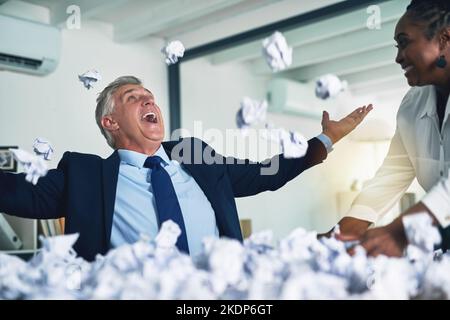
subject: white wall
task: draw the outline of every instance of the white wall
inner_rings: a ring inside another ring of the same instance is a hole
[[[169,123],[166,66],[160,51],[164,41],[157,39],[148,39],[134,43],[118,44],[112,41],[112,26],[97,22],[83,22],[80,30],[62,30],[62,52],[59,66],[55,72],[45,77],[39,77],[16,73],[0,71],[0,145],[17,145],[29,151],[35,138],[41,136],[51,140],[56,150],[54,159],[50,165],[52,168],[56,166],[64,151],[74,151],[98,154],[106,158],[112,151],[107,145],[96,124],[94,114],[97,94],[109,83],[120,75],[134,75],[144,81],[144,85],[152,91],[164,114],[166,123]],[[78,75],[92,68],[98,69],[104,79],[92,89],[86,90],[78,79]]]
[[[388,150],[389,140],[376,145],[352,141],[348,137],[339,142],[324,163],[308,170],[276,192],[266,192],[256,196],[236,200],[241,218],[251,218],[254,232],[271,228],[277,238],[283,237],[296,227],[301,227],[322,232],[332,227],[342,217],[338,214],[336,198],[339,192],[350,191],[350,186],[355,179],[362,181],[372,178]],[[211,65],[206,57],[183,63],[181,69],[182,101],[182,124],[191,134],[201,138],[207,133],[206,141],[212,145],[219,153],[241,157],[247,157],[253,160],[262,160],[280,151],[274,148],[268,149],[260,139],[260,144],[254,142],[246,145],[245,140],[237,134],[224,140],[226,129],[235,129],[235,117],[241,98],[246,95],[255,99],[264,99],[269,78],[255,78],[244,64],[237,63],[215,66]],[[278,126],[299,131],[309,138],[315,136],[321,132],[320,120],[277,114],[268,114],[268,120]],[[325,105],[335,119],[364,103],[375,102],[371,96],[365,98],[336,101],[335,108],[329,101]],[[376,105],[378,109],[368,118],[387,117],[390,123],[395,123],[395,114],[403,94],[399,92],[398,96],[392,97],[389,103],[384,102]],[[201,121],[202,132],[195,128],[194,121]],[[236,148],[229,148],[234,139],[238,141]],[[212,128],[217,129],[212,133],[205,130]],[[210,139],[215,134],[218,138]]]

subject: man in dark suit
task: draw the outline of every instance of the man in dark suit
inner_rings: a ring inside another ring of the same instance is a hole
[[[93,260],[97,254],[104,254],[112,247],[135,242],[143,232],[152,238],[156,235],[162,222],[171,219],[180,226],[181,232],[177,245],[181,250],[194,255],[200,251],[203,236],[222,236],[242,240],[236,205],[234,198],[254,195],[267,190],[276,190],[305,170],[323,161],[332,145],[354,129],[371,110],[371,106],[359,108],[340,121],[331,121],[325,111],[322,121],[323,133],[310,141],[307,153],[303,158],[287,159],[280,155],[273,157],[270,161],[261,163],[224,158],[199,139],[187,138],[176,141],[162,142],[164,135],[163,117],[152,93],[143,87],[137,77],[119,77],[104,90],[97,99],[96,120],[108,143],[115,151],[109,158],[103,159],[95,155],[66,152],[55,170],[51,170],[34,186],[26,182],[23,174],[12,174],[0,171],[0,211],[27,218],[42,219],[65,217],[65,233],[79,233],[80,237],[74,247],[78,254],[88,260]],[[273,163],[277,163],[277,170],[271,174],[264,173]]]

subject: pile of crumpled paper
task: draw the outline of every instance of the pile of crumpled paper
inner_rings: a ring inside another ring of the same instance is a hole
[[[317,239],[317,233],[297,229],[273,246],[272,232],[268,231],[253,235],[242,244],[236,240],[212,238],[205,239],[202,254],[192,258],[176,250],[175,243],[180,231],[175,223],[169,221],[164,224],[157,238],[149,242],[144,237],[135,244],[122,246],[111,251],[105,256],[99,256],[91,264],[76,256],[72,246],[79,235],[70,235],[44,239],[42,250],[28,263],[14,256],[0,254],[0,298],[5,299],[410,299],[433,298],[450,299],[450,255],[423,251],[421,256],[416,253],[413,260],[407,256],[403,258],[388,258],[384,256],[368,259],[362,247],[356,247],[354,256],[348,255],[344,243],[332,238]]]

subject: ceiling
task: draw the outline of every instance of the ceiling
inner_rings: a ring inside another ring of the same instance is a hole
[[[150,36],[168,39],[175,37],[183,42],[188,47],[198,45],[267,24],[338,2],[343,0],[211,0],[22,0],[25,2],[44,7],[49,9],[51,25],[63,25],[67,18],[66,8],[71,5],[79,5],[82,20],[91,19],[97,20],[112,24],[114,28],[114,39],[119,42],[127,42]]]
[[[348,81],[354,95],[362,95],[377,92],[381,92],[387,95],[407,88],[407,84],[402,71],[395,62],[396,50],[393,38],[396,23],[403,13],[410,0],[396,0],[384,2],[379,5],[381,16],[381,24],[379,29],[368,29],[367,24],[368,14],[366,8],[310,24],[306,26],[283,33],[287,40],[288,44],[294,48],[292,65],[286,70],[275,74],[276,77],[289,78],[304,82],[313,81],[322,75],[329,73],[336,74],[342,79]],[[255,75],[271,75],[271,71],[261,56],[261,40],[250,43],[219,52],[210,57],[213,64],[219,65],[235,61],[241,61],[247,63]]]
[[[66,10],[69,5],[79,5],[82,21],[96,20],[111,24],[114,29],[114,39],[118,42],[128,42],[151,36],[170,40],[177,39],[182,41],[186,48],[193,47],[207,43],[336,3],[343,0],[25,0],[20,2],[34,5],[47,10],[50,24],[63,27],[68,16]],[[393,35],[396,22],[405,10],[410,0],[397,0],[380,3],[381,29],[368,29],[366,22],[370,14],[364,9],[316,22],[284,33],[289,45],[294,48],[293,63],[286,71],[277,73],[276,77],[285,77],[301,81],[314,81],[317,77],[332,72],[348,82],[354,94],[363,94],[373,92],[395,92],[406,87],[406,82],[399,67],[394,62],[396,51],[394,47]],[[261,54],[261,39],[213,54],[209,58],[212,64],[220,65],[232,62],[245,62],[255,75],[268,76],[272,74]],[[0,1],[4,6],[18,0]]]

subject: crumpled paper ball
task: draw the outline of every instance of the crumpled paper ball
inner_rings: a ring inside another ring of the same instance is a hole
[[[161,49],[161,51],[165,56],[165,61],[167,65],[169,65],[174,64],[178,62],[179,58],[183,58],[185,50],[184,46],[181,41],[176,40],[168,43],[165,47]]]
[[[347,89],[348,85],[346,81],[342,81],[335,75],[331,74],[327,74],[319,78],[316,82],[316,86],[315,91],[316,97],[321,98],[319,99],[325,100],[329,98],[333,98],[343,91]]]
[[[96,70],[89,70],[87,71],[81,75],[78,76],[80,82],[81,81],[82,82],[85,88],[89,90],[89,89],[93,87],[94,83],[101,81],[102,77],[100,73]]]
[[[39,178],[43,177],[47,174],[48,170],[47,165],[43,159],[43,158],[33,155],[24,150],[20,149],[15,149],[11,148],[10,150],[15,160],[22,165],[25,175],[26,173],[25,180],[35,185],[36,185],[39,179]]]
[[[53,146],[52,148],[51,143],[44,138],[40,137],[36,138],[33,144],[33,149],[37,156],[38,155],[42,156],[46,160],[51,160],[52,155],[54,151]]]
[[[251,126],[261,122],[264,122],[266,118],[268,105],[266,100],[260,101],[252,99],[248,97],[244,97],[241,101],[239,110],[236,115],[236,124],[243,134],[246,135],[247,131]]]
[[[263,55],[267,63],[273,72],[284,70],[292,64],[292,60],[293,48],[289,47],[285,38],[282,33],[277,31],[269,37],[263,40],[262,44],[263,48]]]
[[[294,131],[288,131],[282,128],[276,128],[270,124],[266,124],[266,129],[267,130],[263,131],[262,138],[269,140],[276,143],[280,145],[282,152],[285,158],[299,158],[303,157],[306,153],[309,147],[308,140],[303,135],[298,132]]]

